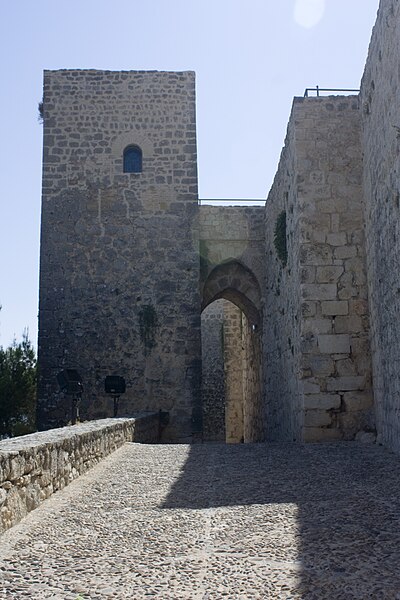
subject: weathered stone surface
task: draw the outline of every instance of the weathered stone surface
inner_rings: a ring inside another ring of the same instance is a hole
[[[336,283],[344,271],[344,266],[330,266],[328,267],[317,267],[316,279],[317,283]],[[322,299],[322,296],[319,296],[319,299]],[[336,287],[335,290],[336,293]]]
[[[361,376],[350,376],[346,377],[328,378],[327,381],[327,390],[330,391],[363,390],[365,387],[365,377]]]
[[[77,600],[81,598],[124,600],[129,599],[186,600],[198,598],[248,600],[302,600],[375,599],[394,600],[400,588],[398,553],[400,534],[397,527],[400,468],[398,458],[378,445],[333,440],[341,431],[331,428],[307,428],[308,441],[320,441],[324,435],[329,444],[256,444],[235,446],[219,444],[157,445],[126,444],[29,515],[17,526],[2,535],[0,546],[1,599],[6,600],[38,599]]]
[[[349,305],[348,301],[322,301],[321,304],[321,308],[322,314],[335,316],[338,315],[347,315],[349,311]]]
[[[321,410],[306,410],[305,415],[305,427],[319,427],[331,425],[332,421],[332,416],[328,412]]]
[[[399,64],[400,48],[400,4],[389,0],[381,0],[379,9],[369,48],[369,52],[362,81],[360,98],[362,109],[362,139],[364,154],[363,182],[365,199],[365,229],[368,283],[371,329],[371,341],[375,406],[379,428],[379,441],[400,453],[400,344],[399,241],[400,237],[399,222],[400,192],[399,183],[400,119],[399,100],[400,78]]]
[[[345,334],[336,334],[332,335],[318,335],[318,346],[321,353],[326,354],[348,354],[350,351],[350,339],[349,335]]]
[[[39,398],[39,425],[43,429],[69,422],[69,404],[59,390],[55,375],[64,368],[77,368],[82,377],[84,388],[81,409],[82,419],[104,418],[112,414],[112,402],[104,392],[104,376],[114,373],[125,377],[127,389],[120,402],[120,414],[128,416],[137,410],[169,410],[171,417],[165,436],[170,439],[189,439],[192,433],[201,429],[201,363],[198,219],[195,104],[195,73],[82,70],[44,71],[44,149],[39,323],[40,371]],[[140,146],[142,153],[142,171],[138,173],[123,172],[123,151],[130,145]]]
[[[347,411],[357,411],[371,408],[373,401],[372,392],[368,395],[362,392],[356,392],[347,392],[343,395],[344,401],[345,406]]]
[[[268,288],[271,294],[266,303],[264,347],[271,349],[266,361],[267,402],[271,404],[266,420],[275,431],[298,439],[295,424],[300,423],[298,406],[306,405],[304,394],[321,395],[331,379],[343,386],[350,385],[348,377],[370,378],[371,366],[368,349],[361,350],[369,330],[367,299],[365,252],[363,228],[362,151],[360,139],[361,121],[358,99],[353,97],[295,99],[285,144],[276,178],[266,204],[267,282],[280,282]],[[286,269],[272,259],[275,252],[272,244],[276,215],[286,209],[288,250],[288,265]],[[363,409],[350,420],[336,419],[333,428],[320,425],[321,430],[336,431],[325,435],[341,438],[354,435],[357,417],[360,430],[364,427]],[[347,411],[344,403],[338,404],[339,394],[331,394],[337,397],[334,410]],[[303,386],[296,382],[293,373],[299,373]],[[293,349],[294,356],[286,352],[289,346]],[[299,305],[301,320],[298,325]],[[284,337],[289,337],[287,347]]]
[[[338,428],[316,427],[310,427],[304,427],[304,441],[312,443],[313,442],[323,442],[334,441],[342,439],[343,435],[342,431]]]
[[[128,441],[153,443],[159,440],[159,414],[153,413],[129,419],[109,419],[94,421],[19,437],[0,442],[0,533],[13,526],[54,492],[63,488],[106,456]]]
[[[306,410],[318,410],[323,411],[340,408],[341,400],[340,395],[336,394],[311,394],[313,395],[305,394],[304,406]]]

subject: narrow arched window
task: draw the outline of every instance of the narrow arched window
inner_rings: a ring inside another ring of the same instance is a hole
[[[142,151],[137,145],[131,145],[125,148],[123,156],[123,171],[126,173],[138,173],[142,172]]]

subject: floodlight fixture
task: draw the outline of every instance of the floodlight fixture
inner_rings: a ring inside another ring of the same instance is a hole
[[[125,380],[123,377],[116,375],[110,375],[105,377],[105,393],[110,394],[114,401],[114,412],[113,416],[117,418],[118,412],[120,395],[126,392],[126,385]]]

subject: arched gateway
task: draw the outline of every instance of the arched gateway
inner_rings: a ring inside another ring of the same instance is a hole
[[[200,284],[202,316],[201,320],[202,336],[202,391],[203,435],[205,440],[223,440],[231,443],[259,441],[265,438],[262,365],[262,316],[264,280],[264,208],[260,206],[216,206],[201,204],[200,209]]]

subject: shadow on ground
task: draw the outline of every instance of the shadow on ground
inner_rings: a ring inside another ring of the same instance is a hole
[[[298,581],[284,597],[291,598],[290,591],[298,597],[317,600],[352,599],[395,600],[400,598],[400,460],[382,447],[351,443],[312,445],[276,445],[256,444],[229,446],[221,444],[193,445],[181,476],[173,486],[162,507],[188,509],[216,509],[210,518],[214,519],[213,538],[217,553],[221,546],[227,561],[245,549],[254,548],[254,567],[261,570],[271,563],[287,564],[287,573]],[[241,523],[234,521],[235,507],[247,506],[249,510],[241,511]]]

